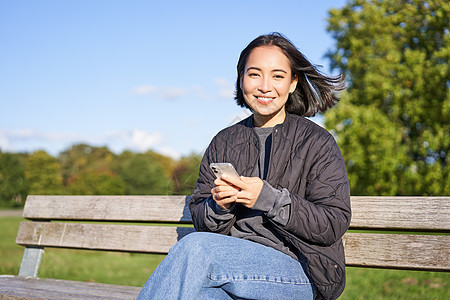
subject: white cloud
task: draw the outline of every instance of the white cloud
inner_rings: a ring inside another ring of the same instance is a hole
[[[0,130],[0,149],[5,152],[33,152],[37,150],[44,150],[56,157],[61,152],[66,150],[73,145],[80,143],[86,143],[93,146],[106,146],[112,151],[118,154],[126,150],[130,150],[136,152],[144,152],[152,149],[157,151],[162,154],[167,155],[176,159],[182,156],[180,152],[163,145],[163,135],[158,132],[149,132],[137,129],[133,130],[110,132],[100,136],[82,135],[70,133],[60,133],[54,132],[46,133],[31,129],[11,130]]]
[[[54,132],[48,133],[41,132],[33,129],[17,129],[15,130],[0,130],[0,136],[6,137],[15,141],[28,140],[32,139],[35,140],[45,140],[57,142],[58,141],[62,141],[70,139],[76,139],[80,137],[72,133],[58,133]]]
[[[5,151],[14,151],[14,149],[8,138],[4,132],[0,131],[0,150]]]
[[[186,95],[189,91],[186,89],[179,88],[175,87],[168,87],[161,89],[161,93],[160,96],[164,99],[175,99],[180,98]]]
[[[157,152],[163,155],[165,155],[171,157],[175,159],[179,159],[182,156],[180,152],[169,147],[165,146],[164,146],[157,149]]]
[[[129,150],[139,152],[144,152],[153,148],[160,143],[162,139],[162,135],[156,132],[154,133],[150,133],[143,130],[131,130],[129,131],[123,131],[111,132],[105,135],[104,141],[112,151],[118,153],[124,150]]]
[[[132,88],[131,93],[135,95],[148,95],[153,94],[159,89],[155,86],[149,85],[143,85],[139,86]]]
[[[219,97],[227,99],[233,99],[234,97],[234,91],[235,89],[234,84],[226,79],[222,78],[217,78],[213,81],[215,81],[215,83],[219,88]]]
[[[182,98],[188,96],[190,96],[196,99],[207,100],[216,97],[228,99],[234,99],[234,84],[231,82],[223,78],[218,78],[214,80],[215,85],[214,87],[215,93],[209,93],[203,86],[197,85],[186,87],[164,86],[146,85],[142,85],[131,88],[130,93],[133,96],[151,96],[159,99],[166,100],[174,100]]]
[[[161,141],[162,137],[159,133],[148,133],[142,130],[134,130],[131,134],[129,144],[131,147],[139,151],[146,151],[150,149]]]
[[[18,152],[18,151],[31,152],[38,150],[44,149],[54,155],[58,154],[58,152],[67,147],[74,141],[79,142],[84,139],[82,137],[71,133],[46,133],[31,129],[19,129],[15,130],[0,130],[0,147],[3,151]]]
[[[210,96],[205,89],[201,86],[193,86],[191,89],[194,94],[196,98],[200,99],[204,99],[207,100],[211,98]]]

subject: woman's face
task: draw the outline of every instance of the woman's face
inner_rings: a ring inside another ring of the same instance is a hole
[[[252,50],[247,60],[243,74],[241,74],[241,87],[244,99],[248,105],[253,110],[255,127],[272,127],[283,122],[286,116],[285,107],[289,94],[295,90],[298,79],[292,77],[292,73],[289,59],[283,53],[279,47],[275,46],[260,46]]]

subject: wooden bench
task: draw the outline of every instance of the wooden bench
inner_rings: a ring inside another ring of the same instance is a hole
[[[51,247],[150,253],[167,253],[171,246],[194,229],[185,225],[192,223],[188,207],[189,197],[183,196],[28,196],[22,216],[30,221],[21,222],[16,242],[26,247],[18,276],[6,275],[0,276],[0,298],[91,299],[135,299],[141,288],[97,283],[38,278],[39,266],[45,247]],[[450,272],[450,220],[449,215],[450,197],[351,197],[353,215],[350,230],[343,238],[348,266],[435,271]],[[173,226],[158,226],[165,223]],[[183,223],[184,227],[176,226]]]

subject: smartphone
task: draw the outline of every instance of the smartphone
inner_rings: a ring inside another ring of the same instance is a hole
[[[237,178],[241,177],[239,175],[232,164],[230,163],[211,163],[210,166],[211,169],[217,178],[220,178],[222,174],[226,174],[230,176],[232,176]]]

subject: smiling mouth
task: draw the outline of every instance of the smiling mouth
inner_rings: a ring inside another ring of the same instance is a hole
[[[255,96],[255,97],[259,103],[266,104],[271,102],[276,98],[272,97],[261,97]]]

